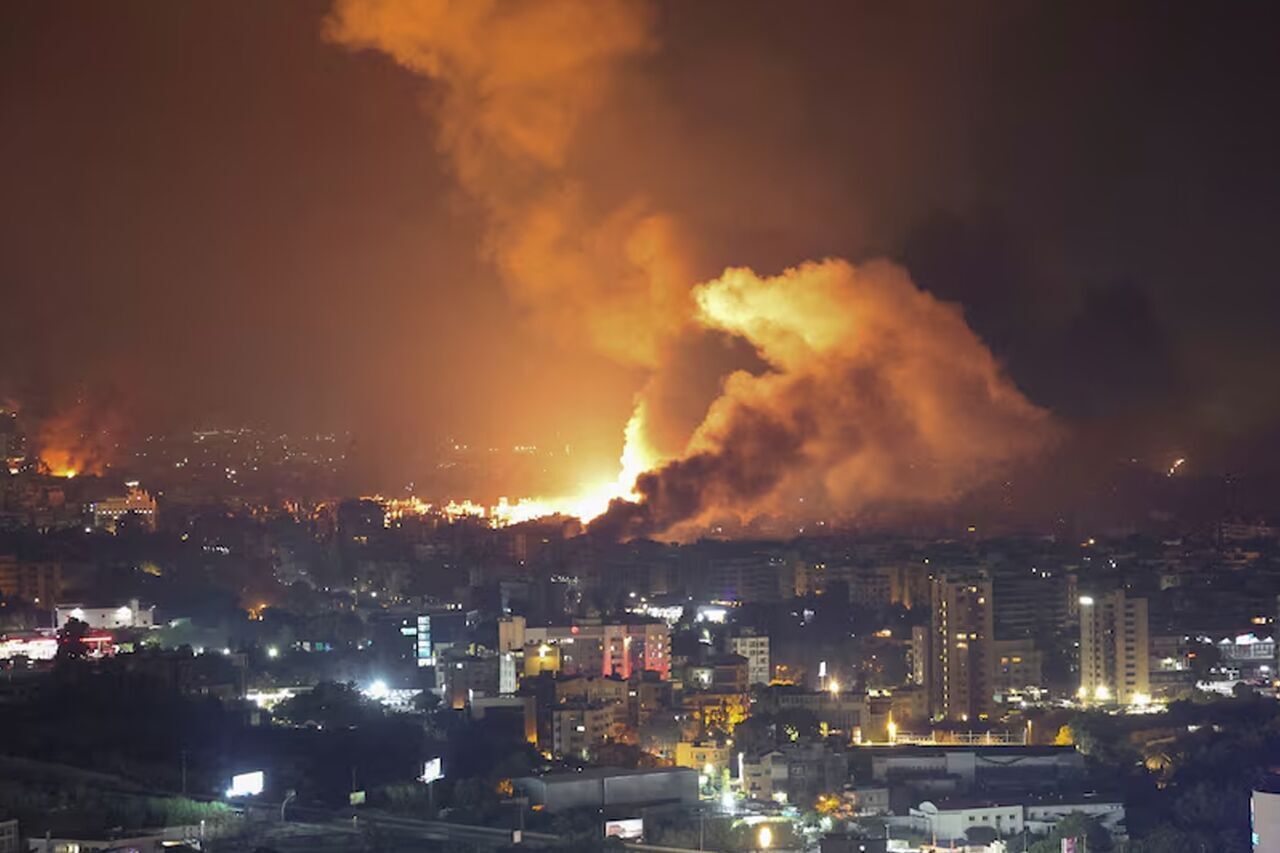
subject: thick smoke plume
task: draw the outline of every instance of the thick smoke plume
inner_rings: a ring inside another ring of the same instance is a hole
[[[651,8],[638,0],[337,0],[328,22],[328,37],[350,47],[378,49],[433,82],[431,106],[440,126],[438,141],[465,192],[481,204],[489,221],[488,249],[513,295],[531,312],[534,322],[561,341],[584,341],[597,352],[650,371],[627,432],[624,479],[610,494],[620,495],[595,529],[622,536],[670,532],[726,517],[848,518],[867,508],[937,502],[956,497],[1042,447],[1052,430],[1047,414],[1020,395],[956,307],[942,303],[915,287],[903,270],[884,261],[858,267],[836,260],[806,264],[769,279],[738,268],[696,288],[676,219],[652,208],[639,191],[619,203],[600,200],[575,166],[585,127],[655,47]],[[745,350],[752,370],[721,368],[719,388],[681,378],[706,375],[708,362],[731,349]]]
[[[758,375],[741,371],[731,374],[681,457],[638,478],[639,501],[616,501],[596,527],[622,536],[650,534],[733,515],[744,521],[764,515],[804,519],[856,516],[864,508],[934,503],[952,499],[998,475],[1007,465],[1041,450],[1053,432],[1047,413],[1029,402],[1006,377],[988,349],[967,325],[960,310],[916,288],[902,268],[882,260],[857,267],[837,259],[793,268],[776,277],[763,278],[746,269],[733,269],[694,290],[700,323],[738,336],[751,343],[768,368]]]
[[[614,92],[628,62],[654,49],[651,8],[635,0],[337,0],[328,21],[328,37],[344,45],[382,50],[407,68],[438,83],[431,110],[440,123],[438,146],[450,159],[462,188],[483,206],[491,223],[487,246],[512,293],[533,315],[534,323],[562,341],[586,339],[597,350],[622,363],[653,366],[687,315],[688,279],[672,220],[651,208],[640,193],[614,206],[595,198],[573,169],[573,149],[580,127]]]
[[[101,475],[112,462],[117,452],[117,433],[121,420],[114,409],[104,404],[91,402],[82,398],[53,412],[39,421],[33,431],[32,444],[41,466],[46,472],[58,476]]]

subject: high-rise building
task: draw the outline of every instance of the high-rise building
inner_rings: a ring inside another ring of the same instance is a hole
[[[61,565],[56,562],[21,562],[12,557],[0,556],[0,596],[7,598],[15,598],[38,604],[52,605],[57,602],[62,590],[62,580]]]
[[[769,637],[750,630],[746,630],[737,636],[730,637],[728,641],[728,651],[746,658],[748,662],[748,683],[753,684],[768,684],[772,678]]]
[[[931,709],[935,717],[958,721],[986,719],[993,710],[992,654],[993,630],[993,604],[990,578],[978,573],[949,574],[941,573],[932,582],[932,619],[930,637],[930,664],[928,671]]]
[[[1099,596],[1082,595],[1079,600],[1080,626],[1080,660],[1081,682],[1079,696],[1083,701],[1101,703],[1142,704],[1150,699],[1149,663],[1150,649],[1147,600],[1143,598],[1128,598],[1123,590],[1116,590],[1108,594]]]

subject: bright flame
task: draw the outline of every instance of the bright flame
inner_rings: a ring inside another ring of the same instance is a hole
[[[50,475],[65,478],[73,478],[80,473],[80,468],[76,463],[74,456],[69,450],[58,448],[46,448],[40,451],[40,460]]]
[[[514,502],[503,496],[495,504],[487,506],[470,500],[452,500],[438,507],[414,497],[395,499],[372,497],[384,507],[384,523],[388,528],[405,516],[439,514],[452,521],[470,518],[484,520],[494,527],[502,527],[556,515],[574,517],[585,523],[603,514],[615,498],[640,499],[634,488],[639,475],[655,467],[663,461],[645,439],[646,405],[641,401],[637,405],[624,430],[624,446],[619,461],[619,474],[613,479],[586,486],[576,494],[548,497],[521,498]]]
[[[620,471],[615,479],[586,487],[576,495],[522,499],[513,504],[501,499],[495,507],[490,508],[490,516],[501,525],[513,524],[557,514],[571,516],[587,522],[603,514],[608,508],[611,501],[617,498],[636,500],[640,497],[635,491],[635,483],[640,474],[654,467],[661,461],[644,439],[645,405],[642,400],[636,407],[624,430],[624,446],[619,461]]]

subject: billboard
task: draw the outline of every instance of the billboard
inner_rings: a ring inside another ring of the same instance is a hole
[[[231,785],[226,792],[227,797],[255,796],[263,792],[265,785],[265,775],[263,771],[255,771],[235,775],[231,778]]]
[[[604,826],[606,838],[616,837],[622,840],[643,841],[643,818],[608,820]]]
[[[419,778],[420,781],[428,784],[437,780],[443,777],[441,758],[437,757],[424,762],[422,774]]]

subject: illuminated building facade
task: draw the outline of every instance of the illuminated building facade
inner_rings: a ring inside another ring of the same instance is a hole
[[[1142,704],[1150,698],[1149,658],[1150,649],[1147,600],[1143,598],[1129,598],[1122,589],[1102,596],[1081,596],[1079,600],[1080,626],[1080,660],[1081,682],[1079,696],[1084,702],[1099,703]]]
[[[146,530],[155,531],[157,505],[153,497],[135,483],[129,483],[129,492],[123,496],[112,497],[90,504],[90,510],[94,527],[114,532],[122,518],[135,517]]]
[[[933,607],[930,640],[930,696],[933,716],[961,722],[984,719],[992,714],[994,693],[992,668],[993,616],[992,586],[989,577],[976,574],[942,575],[934,577],[931,594]]]
[[[529,647],[554,648],[558,656],[559,670],[569,674],[597,674],[627,679],[646,671],[657,672],[662,680],[670,677],[670,629],[664,622],[633,624],[578,624],[563,626],[528,627],[523,631],[527,662]]]

